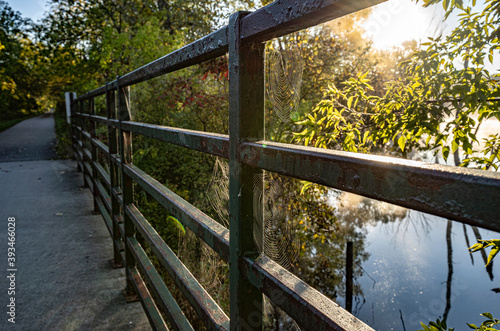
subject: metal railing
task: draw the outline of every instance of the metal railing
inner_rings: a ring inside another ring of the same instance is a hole
[[[437,165],[392,158],[365,155],[264,141],[264,41],[319,24],[373,5],[384,0],[306,0],[293,2],[277,1],[252,13],[239,12],[232,15],[227,26],[91,92],[72,100],[72,131],[75,154],[86,183],[93,192],[96,210],[101,212],[113,240],[115,266],[125,266],[127,276],[126,293],[129,299],[138,295],[154,329],[167,329],[163,314],[174,329],[188,330],[192,327],[136,238],[136,231],[140,234],[160,263],[167,271],[208,329],[258,329],[262,327],[263,293],[306,330],[370,330],[372,329],[322,294],[264,255],[259,255],[253,239],[253,176],[265,170],[301,179],[500,232],[500,174],[491,172]],[[229,52],[229,135],[216,134],[135,122],[131,120],[129,86],[171,72],[221,56]],[[149,137],[171,144],[229,159],[230,175],[230,231],[190,204],[134,165],[132,161],[131,133]],[[230,318],[226,315],[157,233],[133,203],[133,181],[139,185],[173,215],[230,264]],[[94,97],[106,95],[107,117],[95,116]],[[108,146],[96,138],[96,122],[108,127]],[[109,173],[97,158],[98,151],[106,155]]]

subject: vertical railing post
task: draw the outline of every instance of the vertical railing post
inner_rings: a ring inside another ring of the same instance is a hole
[[[122,121],[127,121],[131,120],[130,101],[130,87],[121,87],[119,84],[119,79],[117,79],[118,93],[118,104],[119,128],[119,142],[121,163],[122,189],[123,204],[122,205],[122,217],[124,224],[124,236],[123,240],[125,251],[126,283],[125,294],[127,303],[139,300],[134,288],[131,271],[136,265],[135,260],[130,248],[127,244],[127,238],[135,236],[135,229],[132,221],[125,211],[127,206],[133,203],[133,186],[132,179],[124,172],[124,164],[132,164],[132,134],[123,130],[122,125]]]
[[[346,301],[345,308],[348,312],[352,312],[353,294],[353,242],[348,241],[346,247]]]
[[[82,133],[86,131],[85,128],[86,127],[85,123],[85,119],[84,117],[80,117],[80,122],[79,120],[80,128],[80,140],[82,144],[81,148],[82,156],[82,165],[83,173],[84,187],[90,187],[89,182],[88,184],[87,179],[90,175],[86,166],[85,167],[85,162],[88,162],[87,158],[87,154],[85,153],[86,143],[86,136]],[[81,100],[80,99],[79,110],[81,114],[85,114],[85,99]]]
[[[80,145],[81,139],[79,130],[80,122],[81,121],[80,116],[76,115],[75,116],[75,125],[75,137],[77,158],[78,166],[78,171],[83,173],[83,169],[82,158],[80,152]],[[73,106],[75,114],[80,112],[79,111],[79,106],[80,102],[76,100]]]
[[[67,124],[71,124],[72,112],[71,107],[71,103],[73,99],[72,94],[75,92],[65,92],[65,97],[66,115],[66,120]]]
[[[76,112],[76,107],[77,103],[75,102],[76,94],[77,93],[72,92],[70,93],[69,94],[69,99],[71,115],[70,128],[71,139],[73,150],[74,155],[77,162],[77,169],[80,173],[81,170],[78,151],[78,146],[77,127],[78,119],[75,114]]]
[[[97,188],[97,184],[99,180],[98,175],[97,168],[94,162],[96,163],[98,162],[97,153],[97,148],[93,142],[94,139],[97,139],[96,130],[96,123],[94,119],[90,119],[89,123],[89,127],[91,139],[90,143],[91,153],[91,157],[90,164],[92,171],[91,182],[92,180],[94,190],[93,191],[94,209],[94,213],[99,213],[99,209],[97,201],[99,194]],[[95,115],[95,106],[94,99],[93,97],[89,99],[88,109],[90,115]]]
[[[256,175],[260,176],[261,170],[249,167],[241,163],[240,146],[242,142],[261,140],[264,136],[264,43],[242,42],[240,36],[241,19],[248,13],[238,12],[231,16],[228,27],[229,61],[229,110],[230,159],[229,163],[230,171],[230,183],[229,187],[230,203],[230,309],[231,330],[262,329],[262,307],[263,297],[261,291],[253,286],[241,274],[239,267],[239,260],[244,257],[256,258],[259,253],[253,236],[255,216],[253,207],[254,199],[254,193],[253,180]]]
[[[120,194],[118,175],[118,169],[113,159],[118,156],[118,152],[117,129],[108,121],[112,119],[116,119],[116,103],[115,98],[116,94],[114,89],[109,89],[109,85],[107,85],[106,96],[106,101],[108,138],[109,158],[110,184],[109,190],[111,201],[111,210],[110,212],[112,221],[113,259],[113,267],[118,268],[123,267],[123,262],[120,250],[121,237],[118,218],[120,210],[119,201],[117,195]]]

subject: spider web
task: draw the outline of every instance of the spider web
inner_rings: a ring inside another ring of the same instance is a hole
[[[255,175],[254,174],[253,183],[254,240],[260,253],[263,253],[285,268],[289,270],[296,261],[298,257],[300,244],[299,240],[295,233],[295,223],[291,217],[286,213],[284,201],[284,197],[293,193],[286,192],[283,186],[280,182],[273,179],[270,175],[264,173]],[[208,198],[211,205],[217,214],[221,222],[224,226],[229,227],[229,169],[228,162],[217,158],[215,163],[211,180],[208,192]]]
[[[283,121],[288,120],[292,112],[297,110],[300,99],[300,92],[302,83],[303,65],[302,56],[300,50],[297,46],[293,46],[286,49],[275,50],[270,48],[266,54],[267,83],[266,86],[267,95],[273,106],[273,112]]]
[[[263,236],[255,239],[260,251],[286,269],[290,269],[298,258],[300,243],[295,231],[295,222],[286,211],[287,205],[284,197],[294,193],[290,192],[286,192],[284,187],[279,181],[275,180],[267,173],[262,174],[254,175],[254,211],[256,228],[263,231]],[[254,231],[254,238],[258,233],[258,231]]]
[[[212,176],[207,194],[208,200],[218,216],[221,224],[228,228],[229,228],[229,166],[227,161],[216,157],[216,159],[213,170]]]

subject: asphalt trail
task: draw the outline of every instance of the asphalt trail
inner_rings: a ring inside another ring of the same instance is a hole
[[[57,157],[55,149],[56,144],[55,123],[53,114],[45,114],[24,121],[0,133],[0,162],[13,162],[24,161],[47,160],[55,159]]]

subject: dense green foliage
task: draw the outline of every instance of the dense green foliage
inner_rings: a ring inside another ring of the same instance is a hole
[[[296,141],[309,145],[326,148],[340,148],[350,151],[373,152],[400,154],[408,158],[410,152],[433,150],[441,153],[445,161],[452,152],[455,165],[472,165],[485,169],[498,169],[500,162],[499,156],[500,134],[491,133],[480,142],[477,138],[481,125],[488,121],[500,121],[499,102],[500,92],[499,75],[490,73],[484,66],[486,61],[493,62],[493,56],[500,46],[497,34],[499,16],[497,3],[489,0],[486,9],[480,13],[476,13],[469,7],[460,7],[459,24],[449,36],[436,38],[422,44],[423,49],[416,51],[406,60],[401,62],[400,69],[404,74],[397,79],[388,81],[382,89],[376,87],[368,72],[359,71],[358,75],[340,83],[331,83],[323,99],[313,110],[297,123],[302,130],[295,135]]]
[[[4,121],[16,119],[39,111],[40,106],[37,102],[37,97],[39,97],[40,89],[39,82],[30,78],[34,73],[34,46],[32,42],[28,37],[29,28],[31,21],[22,17],[20,13],[12,10],[5,1],[0,1],[0,109],[0,121]]]

